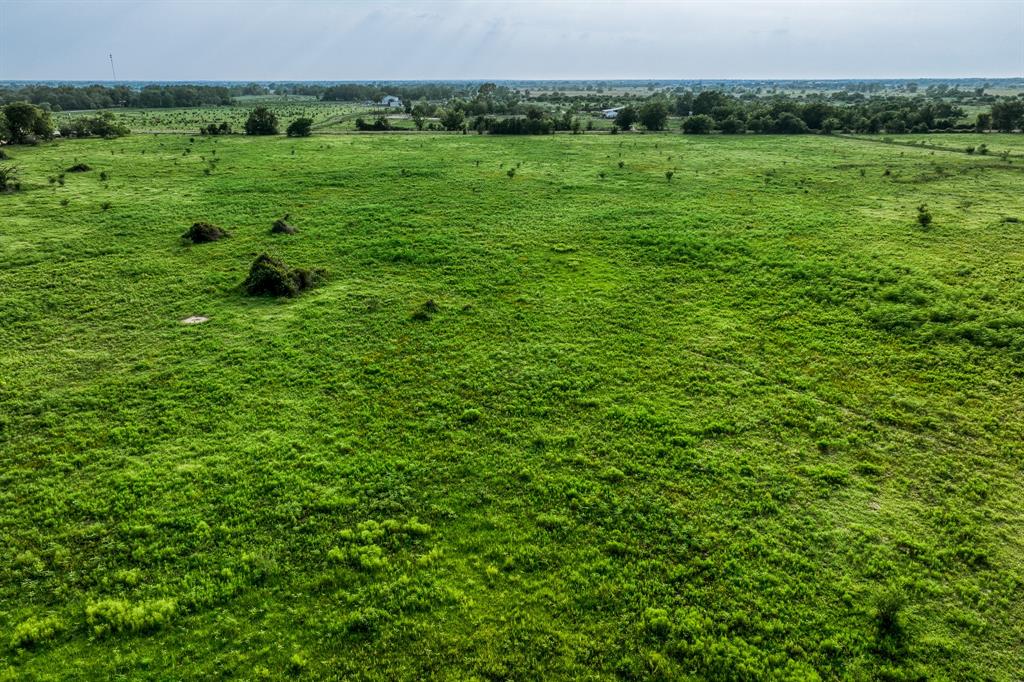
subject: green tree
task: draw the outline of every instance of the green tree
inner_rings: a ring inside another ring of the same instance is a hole
[[[683,122],[682,129],[685,134],[710,134],[714,125],[714,121],[709,115],[703,114],[696,115],[687,117]]]
[[[288,137],[306,137],[312,135],[312,129],[313,119],[306,117],[300,117],[291,122],[285,131]]]
[[[459,109],[448,109],[439,113],[439,118],[442,125],[446,130],[458,130],[462,128],[465,118],[463,111]]]
[[[772,132],[779,134],[799,134],[806,133],[808,129],[807,124],[800,118],[789,112],[782,112],[774,122]]]
[[[1024,100],[1020,99],[1004,99],[993,104],[991,111],[992,126],[997,130],[1001,132],[1011,132],[1018,127],[1024,127]]]
[[[840,120],[834,117],[830,117],[823,120],[820,127],[822,133],[826,134],[830,134],[842,128],[842,124]]]
[[[637,122],[637,112],[635,108],[631,106],[626,106],[619,109],[615,118],[614,125],[622,130],[629,130],[633,124]]]
[[[638,113],[639,122],[648,130],[653,131],[659,131],[664,129],[667,121],[669,112],[668,107],[664,100],[661,97],[648,99],[641,107]]]
[[[746,132],[746,122],[738,116],[734,114],[724,120],[719,126],[723,134],[742,134]]]
[[[9,142],[16,144],[31,142],[35,138],[42,138],[47,139],[53,136],[53,127],[50,114],[38,107],[27,102],[15,102],[3,106],[3,114],[6,121],[6,136]]]
[[[278,121],[275,114],[265,107],[259,106],[251,111],[245,124],[245,131],[247,135],[274,135],[278,133]]]
[[[988,130],[992,127],[992,117],[990,113],[978,113],[975,126],[977,132],[984,132]]]

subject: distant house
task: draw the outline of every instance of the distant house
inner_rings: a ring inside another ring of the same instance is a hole
[[[389,108],[403,108],[403,104],[400,98],[396,96],[390,95],[386,95],[380,100],[379,105]]]
[[[617,117],[619,110],[623,107],[618,107],[616,108],[604,109],[602,112],[603,117],[606,119],[614,119]]]

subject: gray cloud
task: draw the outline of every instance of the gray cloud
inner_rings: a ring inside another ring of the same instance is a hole
[[[765,78],[1023,76],[1024,67],[1024,0],[923,2],[840,1],[826,2],[539,2],[410,1],[406,2],[226,0],[201,2],[185,0],[130,2],[105,0],[53,1],[0,0],[0,79],[109,79],[108,52],[114,52],[120,78],[128,80],[214,80],[564,78]]]

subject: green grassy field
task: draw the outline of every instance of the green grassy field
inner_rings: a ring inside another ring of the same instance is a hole
[[[22,191],[0,195],[0,679],[561,679],[1020,680],[1024,675],[1024,223],[1024,162],[822,136],[567,135],[531,138],[423,134],[277,138],[154,136],[71,141],[7,150],[22,170]],[[261,252],[329,272],[321,286],[293,300],[250,298],[238,287]],[[197,219],[216,223],[234,234],[221,242],[188,246],[179,237]],[[270,235],[270,223],[287,212],[297,235]],[[988,136],[989,147],[1019,146],[1019,138]],[[935,217],[927,230],[916,222],[920,203]],[[978,137],[936,136],[959,148]],[[94,170],[57,177],[79,161]]]

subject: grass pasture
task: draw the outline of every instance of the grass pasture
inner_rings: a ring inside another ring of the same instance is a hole
[[[8,151],[21,170],[22,191],[0,195],[0,679],[336,679],[1013,680],[1024,678],[1024,189],[1024,161],[819,136],[560,135],[540,138],[399,134],[260,138],[138,135],[115,140],[71,140]],[[294,266],[326,268],[326,281],[295,299],[250,298],[238,288],[254,258],[265,251]],[[200,219],[230,230],[227,240],[188,246],[179,236]],[[271,235],[271,222],[287,212],[297,234]],[[961,148],[981,136],[940,135],[935,140]],[[921,203],[934,217],[928,229],[916,222]],[[986,135],[994,151],[1018,139]]]

